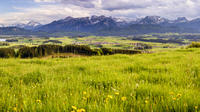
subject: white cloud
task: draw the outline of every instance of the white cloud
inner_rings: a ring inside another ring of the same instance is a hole
[[[39,5],[39,7],[29,8],[24,8],[18,7],[17,11],[15,12],[4,14],[1,15],[0,23],[9,23],[22,22],[26,22],[30,20],[34,20],[42,23],[46,23],[59,19],[67,17],[65,16],[81,17],[93,15],[102,15],[118,17],[122,17],[135,18],[154,15],[162,16],[168,18],[172,19],[176,18],[180,16],[184,16],[190,18],[195,18],[200,16],[200,0],[34,0],[35,3]]]
[[[34,0],[34,1],[39,3],[42,2],[57,2],[59,0]]]

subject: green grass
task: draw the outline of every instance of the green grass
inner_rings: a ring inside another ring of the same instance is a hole
[[[78,109],[83,109],[87,112],[152,112],[150,111],[159,112],[199,112],[200,110],[200,49],[179,49],[173,50],[151,54],[125,55],[101,56],[75,58],[59,59],[0,59],[0,112],[17,111],[39,112],[62,111],[73,111],[75,107]]]
[[[165,47],[163,46],[174,47],[180,47],[180,45],[176,44],[166,44],[158,43],[148,42],[136,41],[129,39],[126,37],[115,37],[109,36],[105,37],[93,36],[89,36],[87,37],[80,37],[74,38],[64,37],[60,37],[54,38],[56,37],[50,37],[49,39],[43,38],[35,38],[37,37],[30,38],[16,37],[17,40],[18,38],[18,42],[12,42],[8,43],[11,45],[7,46],[0,46],[0,48],[4,48],[16,46],[22,45],[29,46],[33,46],[42,45],[44,41],[53,40],[57,40],[62,42],[62,44],[57,44],[60,45],[79,44],[82,45],[88,45],[92,48],[98,48],[98,47],[100,43],[103,47],[115,49],[134,49],[135,45],[134,47],[133,43],[142,43],[147,44],[153,46],[153,48],[157,50],[158,49]],[[49,43],[47,44],[51,44],[53,43]],[[153,36],[151,39],[154,38]],[[55,44],[54,42],[53,44]]]

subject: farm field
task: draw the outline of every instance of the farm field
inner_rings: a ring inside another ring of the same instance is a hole
[[[189,39],[184,39],[180,40],[172,39],[170,41],[166,41],[172,38],[166,37],[163,39],[163,37],[145,35],[140,35],[140,36],[135,38],[131,37],[117,37],[107,36],[103,37],[99,36],[95,36],[77,37],[51,37],[47,38],[41,37],[28,37],[30,38],[24,37],[0,37],[1,39],[16,40],[18,41],[4,42],[0,42],[0,47],[1,48],[7,48],[9,47],[14,48],[18,48],[24,46],[35,46],[47,44],[62,45],[87,45],[91,47],[92,48],[103,48],[101,47],[116,49],[127,49],[131,50],[135,48],[135,44],[140,43],[145,44],[149,46],[151,46],[155,49],[166,48],[178,48],[186,44],[188,44],[192,41]],[[1,43],[7,43],[6,45],[2,44]],[[165,41],[167,42],[162,42],[163,40]],[[187,43],[182,43],[180,42],[185,42]],[[172,40],[172,43],[169,42]],[[162,34],[158,35],[160,36]]]
[[[36,112],[64,111],[69,112],[152,112],[200,112],[200,106],[200,49],[193,49],[178,48],[176,49],[168,49],[162,52],[157,52],[150,54],[122,55],[98,56],[66,58],[49,58],[39,59],[41,58],[25,59],[14,58],[6,59],[0,59],[0,112],[19,112],[23,111]]]

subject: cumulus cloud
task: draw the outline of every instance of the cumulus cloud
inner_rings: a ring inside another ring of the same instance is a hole
[[[43,24],[48,23],[54,20],[65,18],[67,16],[80,17],[84,16],[88,16],[90,15],[88,11],[86,10],[83,12],[82,12],[84,9],[80,7],[74,6],[67,7],[60,5],[61,6],[47,5],[42,5],[42,6],[35,8],[17,8],[18,12],[14,12],[3,14],[1,16],[1,21],[0,23],[6,23],[10,24],[19,23],[26,23],[31,20],[36,21],[43,23]]]
[[[95,8],[98,2],[98,1],[102,1],[100,0],[33,0],[36,2],[41,2],[39,3],[43,2],[47,2],[51,3],[51,2],[64,4],[69,5],[67,4],[72,4],[78,6],[89,8]]]
[[[58,0],[34,0],[34,1],[39,3],[42,2],[58,2]]]
[[[200,16],[200,12],[198,11],[200,6],[200,0],[31,0],[29,1],[34,1],[35,4],[39,5],[39,7],[35,7],[29,8],[18,7],[17,11],[5,14],[2,14],[1,17],[0,22],[8,23],[9,21],[10,23],[17,22],[24,22],[29,20],[33,20],[44,23],[46,23],[59,19],[67,17],[65,16],[82,17],[94,15],[102,15],[118,17],[129,18],[138,18],[140,17],[156,15],[164,17],[171,19],[174,19],[180,16],[184,16],[190,19],[199,17]]]
[[[116,13],[119,13],[119,15],[123,16],[123,14],[126,16],[131,17],[131,15],[134,17],[138,16],[155,15],[166,16],[164,17],[174,18],[180,15],[181,16],[186,16],[192,18],[196,16],[199,16],[198,9],[199,11],[200,1],[198,0],[34,0],[37,1],[50,2],[54,2],[59,3],[65,5],[69,5],[69,4],[86,8],[93,8],[94,10],[109,11],[111,15],[116,15]]]

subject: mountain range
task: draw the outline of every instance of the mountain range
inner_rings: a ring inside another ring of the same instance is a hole
[[[89,17],[83,17],[79,18],[67,17],[63,19],[54,21],[48,24],[43,25],[37,22],[31,21],[26,24],[18,24],[12,25],[9,27],[2,27],[5,25],[0,24],[0,35],[23,35],[56,36],[76,36],[86,35],[115,36],[125,36],[137,34],[156,33],[165,33],[169,32],[184,33],[200,33],[200,18],[189,20],[188,19],[184,17],[180,17],[175,20],[171,20],[158,16],[147,16],[143,18],[138,19],[134,21],[129,21],[118,18],[109,17],[103,16],[93,16]]]
[[[25,24],[26,23],[13,24],[10,26],[14,27],[23,28],[28,30],[32,30],[36,28],[38,28],[43,25],[38,22],[32,21],[31,21],[29,22]]]

